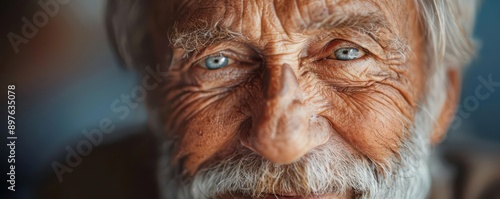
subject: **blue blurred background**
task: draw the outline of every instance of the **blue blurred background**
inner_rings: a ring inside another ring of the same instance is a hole
[[[1,39],[1,81],[2,88],[9,84],[15,84],[17,88],[17,147],[18,183],[15,198],[34,198],[33,188],[40,182],[41,177],[51,170],[49,165],[65,152],[65,146],[74,147],[78,140],[86,139],[81,132],[98,127],[99,121],[104,118],[110,118],[119,129],[142,124],[146,121],[146,113],[143,106],[133,109],[130,116],[123,120],[117,120],[118,115],[110,110],[111,103],[123,94],[129,94],[134,86],[138,85],[133,71],[128,71],[119,65],[111,50],[107,40],[103,16],[106,1],[96,0],[74,0],[61,6],[58,13],[48,21],[28,43],[19,45],[19,51],[16,55],[6,36]],[[449,136],[466,135],[476,139],[483,139],[500,146],[500,88],[492,92],[487,99],[479,101],[477,109],[466,109],[463,99],[475,95],[475,88],[481,84],[479,77],[487,78],[491,75],[494,81],[500,82],[500,56],[498,55],[500,44],[500,0],[484,0],[477,19],[475,35],[480,45],[477,57],[464,73],[461,108],[470,116],[463,118],[450,132]],[[2,8],[2,35],[7,35],[10,31],[21,35],[22,17],[30,18],[42,9],[33,1],[4,1],[0,4]],[[111,133],[105,135],[104,142],[111,142],[126,136],[126,134]],[[2,165],[7,153],[4,143],[2,143]],[[2,188],[2,198],[12,198],[4,190],[5,184]]]

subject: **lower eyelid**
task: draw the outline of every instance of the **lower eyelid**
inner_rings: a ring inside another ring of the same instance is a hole
[[[376,61],[372,59],[371,60],[369,56],[365,56],[359,59],[347,61],[342,61],[331,59],[326,59],[309,63],[306,70],[308,70],[320,76],[325,80],[334,79],[354,81],[363,79],[363,75],[365,71],[378,70],[371,67],[378,67]],[[343,74],[350,74],[348,75],[341,75]]]

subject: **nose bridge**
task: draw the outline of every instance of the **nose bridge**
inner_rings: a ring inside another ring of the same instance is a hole
[[[264,101],[261,105],[255,108],[260,110],[256,111],[259,115],[254,116],[251,128],[248,135],[242,143],[246,146],[272,162],[285,164],[290,163],[298,159],[321,142],[317,139],[321,136],[311,136],[309,129],[310,124],[309,120],[311,115],[307,110],[303,101],[298,78],[290,65],[286,63],[279,65],[269,62],[266,66],[266,70],[263,83]]]
[[[295,100],[300,92],[298,80],[293,70],[289,64],[283,63],[282,65],[272,64],[268,64],[267,68],[266,68],[263,82],[264,94],[265,99],[270,100]]]
[[[299,46],[293,43],[282,41],[287,36],[273,36],[277,38],[271,38],[265,46],[263,51],[266,55],[265,64],[264,91],[264,96],[269,99],[277,96],[290,94],[299,91],[299,82],[295,73],[299,68],[299,62],[296,50]]]

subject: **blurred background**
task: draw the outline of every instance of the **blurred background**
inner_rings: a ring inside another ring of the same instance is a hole
[[[143,106],[131,109],[130,115],[123,120],[117,118],[120,116],[111,110],[112,103],[123,95],[130,95],[133,87],[138,85],[135,74],[121,66],[111,49],[107,38],[103,15],[106,1],[98,0],[70,0],[64,4],[58,4],[58,11],[48,12],[35,1],[2,0],[0,4],[1,15],[0,66],[0,77],[2,94],[1,104],[5,105],[7,84],[16,84],[16,131],[18,138],[16,142],[16,193],[12,194],[6,190],[7,183],[0,179],[2,192],[0,198],[34,198],[34,190],[47,175],[55,175],[51,167],[52,162],[58,160],[60,155],[67,153],[65,147],[69,146],[74,148],[79,140],[87,139],[81,132],[99,127],[99,122],[104,118],[108,118],[121,130],[146,123],[146,113]],[[474,90],[483,83],[479,80],[491,78],[500,83],[500,58],[498,54],[500,45],[500,0],[483,0],[476,23],[475,35],[479,43],[478,56],[464,72],[462,98],[457,118],[453,124],[447,139],[462,135],[470,139],[484,140],[493,146],[500,146],[500,87],[492,91],[486,99],[478,99]],[[26,19],[31,22],[36,21],[35,30],[28,31],[30,37],[14,47],[9,40],[13,34],[24,36],[23,27],[26,23]],[[8,152],[6,145],[6,133],[1,135],[2,142],[0,164],[5,166]],[[104,134],[103,142],[108,143],[127,137],[127,133]],[[7,168],[2,166],[2,179],[6,178]],[[1,118],[6,119],[6,110],[2,108]],[[6,121],[0,121],[2,128],[6,130]]]

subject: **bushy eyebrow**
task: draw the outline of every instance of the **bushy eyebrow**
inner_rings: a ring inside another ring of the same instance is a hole
[[[169,39],[171,47],[181,48],[189,52],[208,46],[214,43],[219,43],[219,42],[244,38],[244,35],[242,33],[236,32],[224,27],[220,26],[219,23],[211,24],[207,22],[201,21],[196,22],[198,23],[186,24],[179,26],[176,22],[174,25],[171,32],[169,34]]]

